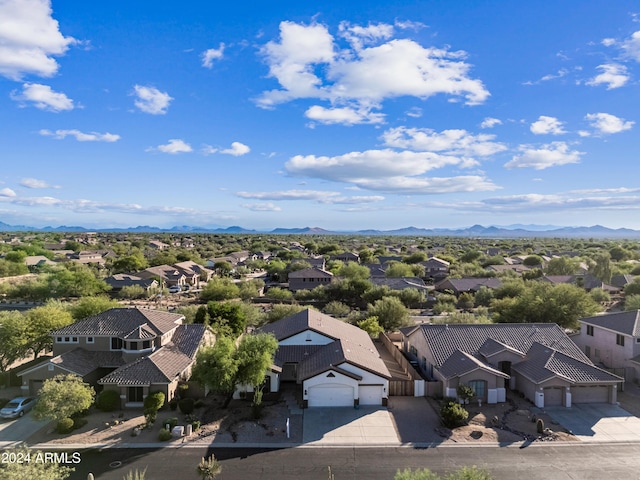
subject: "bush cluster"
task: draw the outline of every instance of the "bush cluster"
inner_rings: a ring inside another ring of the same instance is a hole
[[[120,407],[120,396],[118,392],[114,390],[103,390],[98,396],[96,400],[96,407],[102,411],[107,412],[112,412]]]
[[[158,439],[161,441],[167,441],[171,439],[172,438],[172,434],[171,431],[164,428],[162,428],[159,433],[158,435]]]
[[[444,425],[449,428],[454,428],[465,424],[469,414],[467,410],[463,408],[460,404],[453,400],[449,400],[444,402],[440,410],[440,415]]]

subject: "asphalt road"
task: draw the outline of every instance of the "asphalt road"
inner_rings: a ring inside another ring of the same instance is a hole
[[[90,471],[100,480],[120,480],[131,469],[147,469],[146,480],[167,479],[198,480],[195,469],[201,457],[213,451],[222,464],[221,480],[266,480],[270,479],[285,480],[327,480],[329,465],[336,480],[369,479],[391,480],[398,469],[428,468],[442,476],[463,466],[474,465],[482,466],[489,470],[496,480],[509,480],[521,478],[529,480],[599,480],[605,478],[631,480],[640,480],[640,444],[576,445],[562,445],[544,444],[524,448],[512,447],[442,447],[427,449],[399,448],[300,448],[276,450],[242,449],[168,448],[153,450],[131,449],[109,449],[102,452],[92,451],[80,452],[81,461],[70,480],[85,480]]]

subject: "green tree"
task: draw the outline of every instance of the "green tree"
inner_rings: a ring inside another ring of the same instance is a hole
[[[68,375],[58,375],[50,379],[45,380],[40,391],[37,403],[33,409],[33,414],[36,419],[50,418],[58,421],[88,409],[92,405],[95,395],[95,390],[78,376],[70,374]]]
[[[27,256],[26,252],[22,251],[10,251],[12,252],[7,252],[4,257],[4,259],[10,262],[19,263],[24,263]]]
[[[137,272],[143,270],[149,266],[148,261],[140,251],[119,258],[113,262],[112,267],[114,273]]]
[[[275,259],[270,261],[266,268],[266,271],[273,281],[279,282],[283,282],[287,281],[287,264],[281,260]]]
[[[635,295],[640,294],[640,277],[638,277],[633,280],[633,282],[627,284],[624,288],[624,292],[625,296]]]
[[[246,316],[244,311],[238,302],[220,302],[212,301],[207,303],[207,311],[209,320],[209,324],[217,334],[227,334],[235,338],[244,332],[247,324]]]
[[[415,252],[410,255],[403,258],[402,262],[409,264],[414,264],[423,262],[427,260],[427,254],[423,252]]]
[[[465,263],[470,263],[474,262],[478,260],[482,257],[482,253],[480,251],[476,250],[469,250],[463,254],[460,258],[460,262]]]
[[[225,279],[216,278],[210,280],[200,293],[200,299],[205,302],[212,301],[210,300],[217,301],[238,298],[240,293],[239,287],[229,279]]]
[[[368,333],[371,338],[376,339],[378,338],[379,334],[384,332],[384,328],[379,324],[377,316],[370,316],[365,319],[357,322],[357,326]]]
[[[351,313],[351,308],[347,305],[341,302],[337,301],[331,301],[325,305],[325,307],[321,310],[325,314],[340,318],[341,317],[346,317]]]
[[[51,267],[50,273],[47,277],[47,282],[51,297],[57,298],[62,297],[80,297],[98,295],[107,291],[111,288],[104,280],[97,278],[93,270],[86,265],[73,262],[67,262],[61,267]]]
[[[0,277],[6,277],[22,275],[29,273],[28,267],[24,264],[8,261],[4,259],[0,259]]]
[[[291,291],[278,287],[273,287],[266,291],[264,297],[281,302],[293,300],[293,294]]]
[[[549,261],[545,269],[546,274],[553,276],[572,275],[576,273],[579,263],[577,260],[567,257],[557,257],[559,258],[554,258]]]
[[[493,302],[491,306],[494,315],[494,319],[498,322],[520,323],[555,323],[565,328],[575,328],[578,323],[578,319],[592,315],[599,311],[599,306],[587,292],[577,286],[568,284],[552,284],[533,281],[526,283],[524,291],[517,297],[507,297]]]
[[[610,253],[606,252],[600,254],[595,257],[595,264],[592,269],[592,274],[599,279],[604,283],[610,283],[612,275],[612,269],[611,258]]]
[[[223,277],[229,276],[233,270],[233,266],[228,262],[226,261],[220,261],[215,263],[214,267],[214,271],[219,275]]]
[[[231,400],[237,385],[242,384],[252,385],[256,390],[262,384],[267,368],[271,366],[278,346],[277,340],[272,335],[262,333],[254,335],[243,336],[237,347],[231,338],[220,336],[214,345],[202,347],[197,354],[196,363],[193,369],[193,378],[202,384],[221,394],[227,396],[222,408],[226,408]]]
[[[409,323],[409,313],[407,309],[397,297],[385,297],[368,306],[367,311],[368,316],[374,316],[378,317],[380,325],[387,331],[393,331]]]
[[[105,296],[99,295],[101,296],[91,296],[83,297],[69,307],[69,311],[75,320],[83,319],[103,312],[113,308],[117,308],[121,306],[117,301]]]
[[[624,307],[625,311],[640,310],[640,294],[635,294],[629,296],[625,298]]]
[[[29,349],[27,332],[28,326],[23,315],[18,311],[0,311],[0,372],[7,372],[9,368],[12,364],[26,355]]]
[[[530,267],[539,267],[541,266],[543,261],[541,257],[537,255],[531,255],[526,257],[523,261],[523,265]]]
[[[407,308],[419,308],[420,304],[424,303],[426,299],[426,295],[424,291],[419,290],[416,288],[407,288],[397,291],[392,291],[391,295],[398,297]]]
[[[16,447],[4,451],[5,454],[15,454],[17,458],[29,458],[30,461],[21,463],[15,462],[3,462],[0,465],[0,477],[4,480],[64,480],[68,478],[75,469],[59,463],[45,461],[45,452],[24,447]]]
[[[612,247],[609,251],[610,256],[612,260],[619,262],[630,258],[631,256],[630,252],[624,248],[620,246],[614,246],[616,247]]]
[[[469,310],[474,307],[475,303],[474,295],[468,292],[462,292],[458,298],[457,307],[464,310]]]
[[[370,276],[370,270],[365,266],[359,264],[355,262],[345,262],[337,271],[337,275],[349,279],[360,279],[367,280]]]
[[[42,306],[31,309],[26,312],[27,330],[26,334],[29,347],[36,359],[40,352],[48,347],[53,347],[53,340],[50,334],[52,331],[73,323],[74,320],[71,314],[63,307],[52,302]]]
[[[143,286],[139,285],[128,285],[121,288],[120,292],[118,293],[118,297],[122,299],[129,299],[127,300],[144,298],[147,296],[147,292]]]
[[[611,297],[609,293],[601,288],[593,288],[589,293],[596,303],[605,303],[609,301],[610,301]]]
[[[264,287],[264,282],[260,279],[254,279],[247,281],[245,281],[239,284],[239,295],[242,300],[249,300],[255,297],[259,297],[261,292]]]
[[[406,469],[402,471],[398,470],[393,480],[494,480],[494,478],[487,470],[474,466],[464,466],[452,473],[443,477],[436,474],[427,469],[422,469],[414,470]]]
[[[474,306],[481,306],[488,307],[491,303],[494,297],[494,293],[493,290],[485,286],[481,286],[475,294],[474,297]]]

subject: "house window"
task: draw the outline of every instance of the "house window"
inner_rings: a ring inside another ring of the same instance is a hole
[[[129,342],[129,349],[132,350],[138,350],[138,342]]]
[[[616,336],[616,344],[620,346],[624,346],[624,335],[618,334]]]
[[[86,343],[89,344],[93,344],[94,342],[94,337],[86,337]]]
[[[56,343],[78,343],[78,337],[71,337],[65,336],[67,337],[56,337]]]
[[[128,387],[128,402],[143,402],[144,398],[143,397],[143,387]]]
[[[475,398],[479,399],[486,400],[486,386],[487,382],[483,380],[473,380],[468,383],[470,388],[474,391]]]
[[[586,328],[586,334],[589,336],[594,336],[594,327],[591,325],[587,325]]]
[[[640,338],[636,338],[636,343],[640,343]]]
[[[585,355],[589,358],[591,358],[591,347],[587,345],[586,347],[585,345]]]
[[[151,344],[150,340],[145,340],[147,341],[143,341],[143,349],[147,349],[151,348]]]
[[[123,340],[117,337],[112,337],[111,340],[111,350],[121,350],[123,346]]]

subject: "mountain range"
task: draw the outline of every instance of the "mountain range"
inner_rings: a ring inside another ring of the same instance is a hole
[[[175,226],[170,228],[162,228],[150,226],[139,226],[128,228],[111,228],[93,229],[80,226],[63,226],[38,228],[21,225],[10,225],[0,221],[0,231],[9,232],[27,231],[34,232],[87,232],[92,231],[103,232],[174,233],[265,234],[327,235],[358,235],[375,236],[379,235],[408,236],[449,236],[495,238],[528,238],[532,237],[557,238],[624,238],[631,239],[640,238],[640,231],[626,228],[613,229],[598,225],[587,227],[564,227],[531,225],[490,226],[474,225],[470,227],[456,229],[444,228],[423,228],[411,226],[399,229],[387,230],[372,229],[352,231],[334,231],[316,227],[288,228],[276,228],[272,230],[261,230],[249,229],[238,226],[220,227]]]

